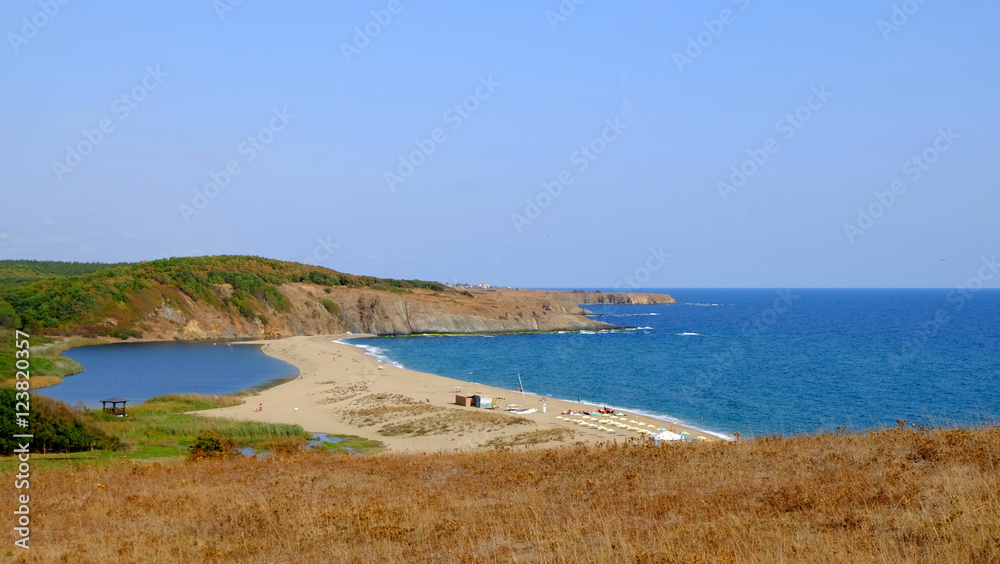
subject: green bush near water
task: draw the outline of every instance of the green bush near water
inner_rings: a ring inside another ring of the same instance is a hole
[[[18,397],[16,390],[9,388],[0,388],[0,454],[12,454],[26,440],[14,438],[13,434],[31,434],[30,445],[30,453],[61,452],[65,453],[97,449],[113,450],[121,447],[121,441],[101,429],[93,419],[85,414],[72,409],[64,402],[37,395],[31,395],[29,400],[23,396]],[[27,427],[20,427],[16,425],[18,412],[27,412]]]
[[[236,439],[243,443],[312,437],[301,426],[266,422],[246,421],[201,417],[187,412],[239,405],[243,401],[236,396],[208,396],[197,394],[172,394],[151,398],[144,403],[128,409],[129,417],[119,418],[98,412],[96,416],[103,418],[108,431],[124,439],[133,441],[160,440],[165,438],[192,439],[209,432],[216,432],[225,437]]]

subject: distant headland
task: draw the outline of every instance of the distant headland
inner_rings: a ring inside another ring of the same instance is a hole
[[[347,274],[321,267],[258,257],[225,255],[173,258],[135,263],[108,264],[37,261],[0,261],[0,326],[54,335],[118,338],[124,340],[183,340],[269,338],[351,332],[379,335],[404,335],[430,333],[502,333],[600,329],[614,326],[587,318],[583,304],[676,304],[668,294],[538,290],[486,287],[461,288],[436,282],[390,279]]]

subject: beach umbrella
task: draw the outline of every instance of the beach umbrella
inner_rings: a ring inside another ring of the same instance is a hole
[[[659,441],[663,440],[668,441],[672,441],[681,440],[682,436],[676,433],[669,431],[663,431],[655,435],[653,435],[653,439]]]

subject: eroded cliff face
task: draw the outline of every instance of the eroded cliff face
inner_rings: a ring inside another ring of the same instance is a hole
[[[430,333],[485,333],[598,329],[614,327],[605,323],[588,319],[579,304],[641,304],[674,303],[670,296],[662,294],[567,292],[516,290],[472,290],[470,295],[454,292],[436,292],[420,290],[399,293],[295,283],[277,287],[292,305],[285,310],[267,312],[262,319],[249,320],[235,312],[222,311],[204,302],[196,302],[179,292],[171,304],[164,303],[148,313],[141,324],[143,339],[233,339],[325,334],[349,331],[382,335],[400,335]],[[228,290],[224,287],[217,289],[221,297]]]

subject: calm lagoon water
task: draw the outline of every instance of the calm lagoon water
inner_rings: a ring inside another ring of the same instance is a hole
[[[59,385],[37,389],[36,393],[65,401],[71,404],[82,401],[89,407],[101,407],[100,400],[114,396],[129,400],[129,406],[152,397],[174,393],[226,394],[248,389],[261,389],[297,376],[299,372],[295,366],[265,355],[257,345],[197,343],[122,343],[118,344],[78,347],[63,353],[83,365],[85,371],[65,378]]]

